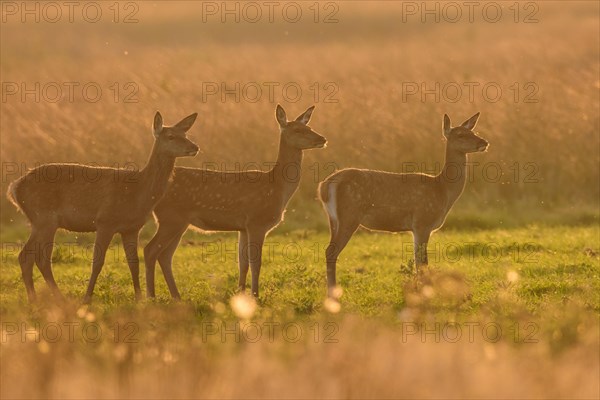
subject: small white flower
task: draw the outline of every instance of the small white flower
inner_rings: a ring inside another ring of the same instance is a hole
[[[423,286],[422,291],[423,296],[427,298],[433,298],[435,294],[435,291],[433,287],[428,285],[424,285],[426,286]]]
[[[256,300],[252,297],[245,294],[241,293],[236,295],[231,298],[230,303],[232,309],[236,316],[241,319],[249,319],[253,316],[255,312],[257,307]]]
[[[519,279],[519,275],[516,271],[512,270],[509,270],[506,275],[507,280],[511,283],[516,283]]]
[[[325,299],[324,304],[324,308],[329,312],[333,314],[339,313],[341,309],[341,304],[336,299],[329,297]]]

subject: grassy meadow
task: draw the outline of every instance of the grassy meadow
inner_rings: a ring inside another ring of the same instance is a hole
[[[494,23],[485,20],[477,7],[473,21],[449,22],[407,13],[407,2],[298,2],[303,17],[297,22],[286,21],[277,7],[271,24],[265,7],[260,22],[247,22],[249,13],[221,22],[220,2],[99,2],[103,15],[97,23],[86,22],[77,7],[72,21],[52,22],[25,18],[3,1],[0,31],[0,125],[1,191],[30,168],[52,161],[142,168],[152,145],[151,124],[155,110],[160,110],[168,125],[195,111],[199,118],[189,134],[202,150],[196,157],[178,160],[179,165],[225,170],[266,169],[276,159],[279,137],[273,110],[279,102],[292,118],[314,104],[311,128],[328,138],[328,148],[305,152],[301,186],[290,202],[284,221],[266,240],[258,303],[237,294],[236,234],[187,232],[174,258],[174,273],[184,301],[173,303],[157,267],[157,299],[134,302],[131,280],[118,239],[113,240],[90,307],[79,305],[89,276],[94,235],[58,232],[52,270],[67,300],[58,302],[47,293],[39,270],[34,274],[40,302],[28,306],[16,255],[30,233],[26,219],[1,197],[0,331],[0,397],[10,398],[598,398],[600,365],[600,218],[599,5],[593,2],[517,2],[500,2],[504,18]],[[317,183],[335,170],[349,166],[403,172],[438,172],[445,158],[441,127],[444,112],[457,125],[480,110],[477,132],[491,143],[488,152],[470,156],[468,185],[440,231],[432,236],[429,268],[415,276],[411,236],[358,231],[340,257],[337,277],[343,293],[339,304],[325,301],[325,248],[328,242],[327,219],[316,197]],[[140,245],[145,246],[156,227],[150,221],[142,231]]]

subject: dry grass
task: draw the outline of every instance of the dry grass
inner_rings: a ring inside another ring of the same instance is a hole
[[[567,11],[557,4],[541,4],[537,24],[508,23],[441,24],[401,23],[400,5],[387,2],[385,7],[343,4],[337,24],[238,24],[200,23],[200,2],[190,8],[141,5],[138,24],[6,24],[2,29],[2,80],[10,82],[80,82],[97,82],[103,90],[103,98],[96,103],[85,102],[76,90],[76,102],[22,102],[13,95],[2,105],[2,161],[30,166],[49,161],[75,161],[105,164],[144,163],[151,144],[149,129],[153,110],[160,109],[170,122],[194,110],[201,114],[192,133],[205,152],[181,164],[235,169],[235,163],[264,165],[276,158],[278,137],[273,113],[275,102],[281,102],[291,114],[298,114],[313,102],[310,84],[332,82],[338,87],[337,103],[323,103],[326,90],[322,90],[311,125],[331,141],[327,150],[308,152],[301,191],[291,206],[297,212],[289,217],[295,222],[325,228],[314,193],[317,181],[332,172],[332,165],[376,168],[401,171],[411,162],[432,173],[444,157],[440,130],[442,114],[447,112],[457,124],[478,110],[483,113],[478,129],[491,143],[489,154],[473,156],[473,161],[498,165],[505,175],[497,182],[485,181],[483,167],[474,167],[474,179],[461,201],[464,211],[480,208],[508,219],[517,212],[523,219],[544,219],[547,214],[563,208],[573,214],[598,213],[594,206],[599,196],[598,77],[598,6],[588,2],[570,5]],[[471,103],[466,90],[460,102],[421,100],[418,94],[403,101],[402,82],[426,82],[428,87],[449,82],[499,83],[504,96],[497,102],[486,102],[479,90]],[[271,102],[265,90],[259,102],[221,100],[217,94],[203,101],[202,84],[208,82],[225,83],[231,88],[235,83],[298,82],[304,94],[296,104],[287,103],[279,88]],[[123,103],[124,89],[115,104],[110,84],[134,82],[139,86],[138,103]],[[523,103],[527,81],[538,85],[537,103]],[[515,103],[509,86],[518,81],[520,102]],[[3,188],[18,174],[4,170]],[[68,39],[77,30],[77,41]],[[525,181],[531,172],[535,182]]]
[[[291,315],[272,315],[268,309],[260,309],[252,320],[239,320],[224,305],[215,304],[215,313],[200,319],[189,305],[158,306],[149,304],[112,313],[100,313],[69,304],[60,306],[42,306],[29,315],[2,317],[2,398],[596,398],[599,391],[598,329],[593,320],[581,322],[577,342],[556,352],[542,333],[534,335],[535,342],[523,343],[524,327],[519,340],[504,325],[502,337],[497,341],[494,329],[484,335],[485,319],[468,319],[456,323],[463,328],[459,340],[456,331],[444,330],[445,323],[434,319],[407,321],[391,324],[350,315],[315,314],[310,320],[298,319]],[[96,337],[96,329],[83,328],[96,325],[103,332],[98,341],[89,341]],[[56,332],[50,325],[61,326],[62,337],[55,341]],[[14,334],[13,318],[21,318],[18,332]],[[263,336],[257,336],[255,328],[248,328],[250,323],[260,327]],[[275,323],[271,335],[267,323]],[[468,323],[476,323],[471,335]],[[303,333],[296,342],[297,328]],[[72,337],[68,333],[68,326],[72,326]]]

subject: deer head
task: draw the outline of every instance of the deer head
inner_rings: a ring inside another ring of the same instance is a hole
[[[473,130],[481,113],[478,112],[459,126],[455,127],[451,127],[450,119],[445,113],[443,124],[443,133],[448,142],[447,146],[449,149],[464,153],[482,152],[487,150],[489,143],[472,131]]]
[[[155,145],[158,152],[173,157],[195,156],[199,150],[198,146],[186,137],[186,133],[194,123],[197,117],[197,113],[192,114],[182,120],[173,126],[164,126],[161,114],[157,111],[154,118],[153,127],[153,131],[155,138]]]
[[[282,141],[286,144],[296,149],[303,150],[317,148],[322,148],[326,146],[327,140],[322,136],[314,131],[307,125],[310,119],[315,106],[312,106],[299,116],[293,121],[288,121],[287,119],[285,110],[279,105],[277,105],[276,112],[276,118],[279,125]]]

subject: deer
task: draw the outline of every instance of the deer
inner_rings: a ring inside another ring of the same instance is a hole
[[[199,147],[185,136],[195,121],[198,113],[191,114],[173,126],[163,126],[163,119],[160,112],[156,112],[153,122],[154,145],[146,165],[140,170],[91,166],[75,163],[45,164],[31,170],[9,185],[8,198],[30,220],[31,234],[18,256],[23,279],[30,304],[36,300],[33,278],[33,264],[37,265],[52,294],[62,298],[52,272],[51,259],[56,231],[60,228],[75,232],[96,232],[91,273],[83,303],[90,303],[96,282],[104,264],[106,252],[114,235],[119,232],[133,282],[136,300],[141,298],[139,275],[138,238],[140,230],[149,218],[154,207],[165,193],[170,181],[176,158],[197,155]]]
[[[464,190],[466,178],[467,154],[472,153],[483,152],[488,149],[489,143],[473,131],[480,115],[479,111],[459,126],[452,128],[450,118],[445,114],[443,118],[443,136],[446,141],[445,163],[440,173],[435,176],[421,173],[397,173],[365,169],[346,168],[335,172],[319,184],[318,194],[329,220],[330,240],[325,252],[326,259],[328,296],[335,299],[340,296],[336,283],[336,266],[339,255],[359,227],[374,231],[397,232],[412,232],[416,270],[428,264],[427,247],[430,235],[442,227],[449,212]]]
[[[275,115],[280,129],[279,153],[273,168],[267,171],[254,170],[226,172],[204,169],[175,167],[172,185],[153,212],[159,228],[144,250],[147,297],[155,298],[155,267],[158,260],[172,299],[181,299],[172,271],[172,260],[182,236],[190,225],[203,231],[221,231],[238,232],[238,260],[239,272],[238,291],[245,293],[247,273],[250,267],[252,277],[251,288],[253,296],[259,297],[259,278],[262,261],[262,248],[266,235],[282,222],[288,202],[299,187],[303,154],[306,150],[326,147],[327,140],[308,125],[315,106],[310,107],[293,121],[288,121],[284,109],[277,104]]]

